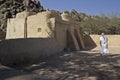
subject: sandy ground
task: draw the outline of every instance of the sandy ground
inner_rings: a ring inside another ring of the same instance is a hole
[[[94,49],[86,51],[68,52],[60,53],[56,55],[53,55],[44,59],[40,60],[38,63],[32,64],[28,66],[20,67],[15,69],[10,68],[0,65],[0,80],[120,80],[120,48],[118,47],[110,47],[110,54],[101,56],[99,52],[99,47]]]
[[[109,50],[110,54],[120,54],[120,46],[109,46]],[[95,53],[99,53],[100,51],[100,47],[97,47],[93,49],[88,52],[89,53],[94,52]]]

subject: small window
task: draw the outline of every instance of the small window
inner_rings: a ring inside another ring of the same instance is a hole
[[[38,28],[37,31],[40,32],[41,32],[41,28]]]

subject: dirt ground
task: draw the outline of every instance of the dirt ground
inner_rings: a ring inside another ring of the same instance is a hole
[[[120,80],[120,49],[119,47],[115,48],[116,47],[110,47],[110,54],[101,56],[99,52],[99,48],[96,48],[92,50],[86,51],[67,52],[56,54],[58,55],[53,55],[44,59],[40,60],[38,63],[32,64],[28,66],[14,68],[14,69],[2,66],[0,66],[0,80]],[[116,49],[113,49],[114,48]]]
[[[110,54],[120,54],[120,46],[109,46],[109,50]],[[90,52],[95,53],[99,53],[100,51],[100,47],[97,47],[93,49],[87,52],[88,53],[92,53]]]

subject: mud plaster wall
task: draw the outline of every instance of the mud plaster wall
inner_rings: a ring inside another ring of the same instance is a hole
[[[45,38],[50,37],[50,30],[47,24],[48,19],[46,17],[45,13],[38,13],[37,15],[29,16],[27,19],[27,37],[30,38],[30,37],[35,38],[36,36],[36,38],[40,37],[44,37]]]
[[[108,38],[108,45],[110,46],[114,46],[119,47],[120,45],[120,35],[106,35]],[[100,35],[90,35],[90,36],[96,44],[98,46],[100,46],[100,42],[99,41]]]
[[[16,61],[20,61],[20,62],[28,60],[29,61],[33,61],[33,62],[38,59],[49,56],[49,55],[53,54],[57,54],[57,53],[62,51],[63,50],[63,46],[60,46],[55,39],[45,38],[30,38],[28,39],[13,39],[0,42],[0,61],[5,64],[8,64],[16,62],[17,63]]]
[[[6,38],[7,40],[0,43],[0,46],[4,46],[2,47],[0,47],[0,56],[1,61],[5,62],[5,63],[9,62],[22,61],[26,61],[26,58],[28,61],[36,59],[40,59],[40,57],[45,57],[51,54],[56,54],[59,52],[63,51],[64,48],[66,48],[67,40],[67,30],[71,30],[70,31],[74,38],[73,44],[75,40],[77,41],[74,36],[75,30],[80,29],[76,27],[79,25],[73,21],[73,20],[69,18],[69,16],[65,14],[61,15],[58,13],[54,11],[46,11],[44,12],[38,13],[33,15],[27,12],[26,13],[24,12],[18,14],[16,18],[12,19],[11,18],[8,22],[7,34]],[[8,62],[6,59],[6,58],[9,60]],[[54,33],[54,35],[51,34]],[[75,45],[74,45],[75,47],[77,46]]]
[[[21,19],[15,18],[8,20],[7,23],[8,27],[7,25],[7,32],[6,39],[10,39],[19,38],[24,38],[24,30],[25,18],[19,18]]]
[[[60,24],[59,25],[59,20],[58,23],[52,14],[52,16],[48,14],[46,13],[48,12],[44,12],[42,13],[38,13],[38,14],[27,17],[27,38],[24,38],[24,34],[25,34],[24,30],[26,22],[26,19],[24,15],[22,18],[16,17],[18,18],[11,19],[9,20],[7,30],[7,34],[6,38],[7,40],[0,42],[0,61],[5,64],[17,63],[27,61],[33,61],[33,62],[37,59],[43,58],[52,54],[56,54],[62,51],[65,47],[65,41],[66,37],[65,35],[66,31],[64,30],[64,26],[65,27],[63,23]],[[51,36],[47,33],[50,33],[50,29],[48,27],[48,21],[54,29],[56,29],[54,37],[49,37]],[[20,14],[18,15],[22,15],[24,14]],[[39,28],[40,30],[40,31],[38,30]],[[15,28],[15,32],[14,30]],[[62,24],[62,27],[61,25]],[[55,37],[56,36],[58,37]]]

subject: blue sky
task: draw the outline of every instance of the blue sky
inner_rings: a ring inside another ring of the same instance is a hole
[[[40,0],[41,5],[46,9],[55,10],[61,11],[61,12],[66,10],[68,11],[72,11],[70,10],[74,9],[79,12],[83,12],[89,15],[95,15],[104,14],[102,13],[107,14],[113,14],[120,13],[120,5],[119,7],[120,3],[120,0]]]

